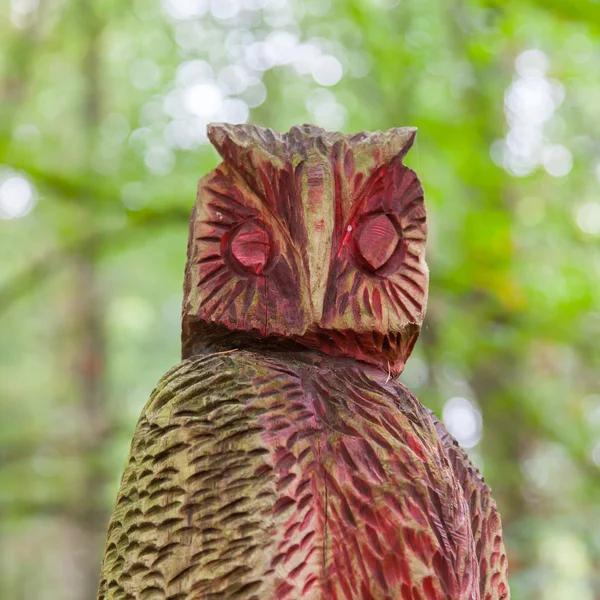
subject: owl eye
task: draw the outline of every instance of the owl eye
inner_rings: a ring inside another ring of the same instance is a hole
[[[233,232],[229,240],[229,246],[231,254],[235,261],[247,272],[256,275],[263,274],[268,265],[272,255],[272,240],[262,224],[256,221],[250,221],[244,223]]]
[[[369,215],[360,225],[356,235],[355,240],[358,252],[362,258],[372,270],[376,271],[385,265],[394,253],[401,238],[394,225],[386,214],[381,213],[373,215]]]

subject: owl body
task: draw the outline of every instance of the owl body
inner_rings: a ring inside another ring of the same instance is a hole
[[[500,519],[487,486],[443,426],[396,378],[413,350],[425,311],[429,275],[424,258],[426,230],[423,190],[415,173],[401,162],[416,134],[412,128],[342,136],[311,126],[296,127],[284,135],[256,126],[212,125],[208,134],[224,161],[201,180],[191,220],[183,304],[182,362],[162,378],[141,415],[110,524],[98,600],[508,600],[509,594]]]
[[[341,599],[505,599],[507,590],[501,576],[506,564],[494,503],[468,505],[472,493],[487,498],[490,491],[472,475],[462,478],[453,461],[432,417],[404,387],[377,370],[353,361],[305,353],[230,352],[197,356],[181,363],[162,379],[140,417],[110,527],[100,589],[99,600],[120,599]]]

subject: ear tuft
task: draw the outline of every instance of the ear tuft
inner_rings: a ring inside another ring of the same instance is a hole
[[[209,123],[207,126],[207,134],[208,138],[212,144],[219,152],[223,145],[225,139],[230,135],[229,130],[230,126],[226,123]]]
[[[287,151],[285,136],[271,129],[249,124],[210,123],[207,127],[208,138],[219,153],[225,162],[241,173],[243,177],[249,166],[243,162],[248,160],[251,164],[264,161],[274,163],[285,159]]]
[[[207,127],[207,135],[209,140],[224,160],[227,160],[228,151],[227,146],[240,146],[247,137],[247,132],[243,129],[251,126],[245,125],[234,125],[226,123],[210,123]]]
[[[404,157],[413,145],[418,131],[416,127],[407,127],[403,128],[398,128],[390,131],[395,132],[395,137],[396,137],[399,150],[398,155]]]
[[[373,135],[379,137],[370,141],[382,149],[382,162],[385,163],[397,158],[402,160],[414,143],[417,132],[417,127],[404,127],[400,128],[395,128],[382,132],[378,132]]]

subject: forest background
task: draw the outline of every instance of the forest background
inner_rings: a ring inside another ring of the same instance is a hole
[[[424,181],[429,223],[430,304],[422,335],[401,379],[446,422],[491,484],[503,517],[514,600],[600,599],[600,2],[590,0],[11,0],[0,5],[0,597],[12,600],[94,600],[107,522],[137,417],[158,378],[179,360],[180,306],[188,224],[198,178],[219,162],[207,141],[204,128],[209,121],[251,122],[285,131],[294,124],[308,122],[348,132],[412,125],[419,127],[418,142],[406,159]]]

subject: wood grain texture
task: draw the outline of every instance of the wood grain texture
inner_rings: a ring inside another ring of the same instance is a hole
[[[446,430],[442,423],[429,411],[431,417],[437,429],[450,461],[461,485],[468,503],[472,529],[480,576],[480,600],[499,600],[509,597],[509,590],[507,578],[507,558],[502,536],[502,529],[500,516],[495,503],[491,496],[491,490],[485,483],[479,471],[473,466],[465,452]]]
[[[401,162],[413,141],[416,130],[408,128],[349,136],[306,125],[282,134],[250,125],[210,127],[209,136],[224,161],[201,180],[191,222],[183,301],[182,362],[162,378],[140,417],[110,524],[98,600],[508,600],[509,592],[500,518],[487,485],[440,422],[394,376],[401,372],[418,336],[426,307],[428,274],[424,258],[426,227],[422,188],[415,174]]]
[[[351,356],[400,374],[417,338],[426,307],[428,273],[424,258],[426,227],[422,187],[415,173],[401,162],[414,140],[415,130],[407,127],[384,132],[347,135],[325,131],[313,126],[295,127],[285,135],[255,126],[218,124],[209,129],[210,138],[223,158],[223,163],[200,181],[197,201],[192,215],[185,282],[183,346],[185,357],[193,354],[195,321],[207,322],[264,337],[289,338],[333,355]]]
[[[110,527],[98,599],[190,600],[199,599],[447,599],[508,598],[505,557],[496,539],[501,535],[500,524],[485,487],[443,431],[441,438],[428,411],[402,386],[379,371],[354,361],[299,353],[261,353],[238,351],[226,354],[207,355],[184,361],[162,379],[140,418]]]

